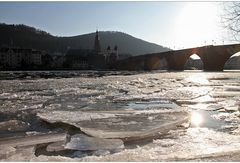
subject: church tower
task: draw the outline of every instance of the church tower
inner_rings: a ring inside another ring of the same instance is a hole
[[[95,37],[94,48],[95,52],[99,53],[100,51],[101,53],[100,39],[99,38],[98,31],[97,29]]]
[[[119,58],[118,52],[118,48],[116,44],[115,46],[114,49],[115,57],[116,55],[116,60],[120,59]]]

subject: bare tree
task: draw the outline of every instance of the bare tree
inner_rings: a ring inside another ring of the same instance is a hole
[[[223,2],[224,8],[224,14],[222,16],[222,20],[223,26],[229,30],[232,36],[231,37],[235,40],[240,41],[240,1],[234,1],[232,2]]]

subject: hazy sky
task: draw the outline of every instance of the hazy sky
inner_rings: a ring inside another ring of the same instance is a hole
[[[222,44],[224,39],[226,36],[220,24],[220,17],[222,4],[218,2],[123,2],[92,2],[87,2],[0,2],[0,22],[10,24],[24,24],[38,28],[58,36],[71,36],[94,32],[97,28],[101,31],[120,31],[141,39],[176,49],[197,46],[201,46],[207,44]]]

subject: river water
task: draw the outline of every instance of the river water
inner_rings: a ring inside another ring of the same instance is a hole
[[[143,110],[150,110],[155,108],[172,109],[184,109],[189,111],[192,115],[190,126],[186,129],[182,129],[171,131],[165,136],[159,139],[155,139],[149,142],[137,144],[135,147],[125,149],[116,153],[102,156],[87,156],[79,158],[70,158],[62,156],[48,156],[42,155],[30,159],[34,161],[176,161],[180,160],[201,161],[240,161],[240,75],[240,71],[209,72],[195,71],[171,72],[164,71],[142,72],[115,72],[69,71],[33,72],[0,72],[0,114],[1,112],[0,121],[4,121],[15,118],[23,121],[27,119],[31,125],[31,131],[43,131],[44,129],[28,116],[33,112],[37,112],[43,110],[65,110],[69,111],[84,110],[99,110],[124,109],[128,108]]]

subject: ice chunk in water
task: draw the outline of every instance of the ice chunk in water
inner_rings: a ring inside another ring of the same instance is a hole
[[[78,150],[84,151],[95,150],[109,150],[120,149],[124,147],[123,141],[119,139],[105,139],[90,137],[87,136],[82,134],[77,134],[72,136],[70,142],[69,142],[65,145],[65,149]]]

